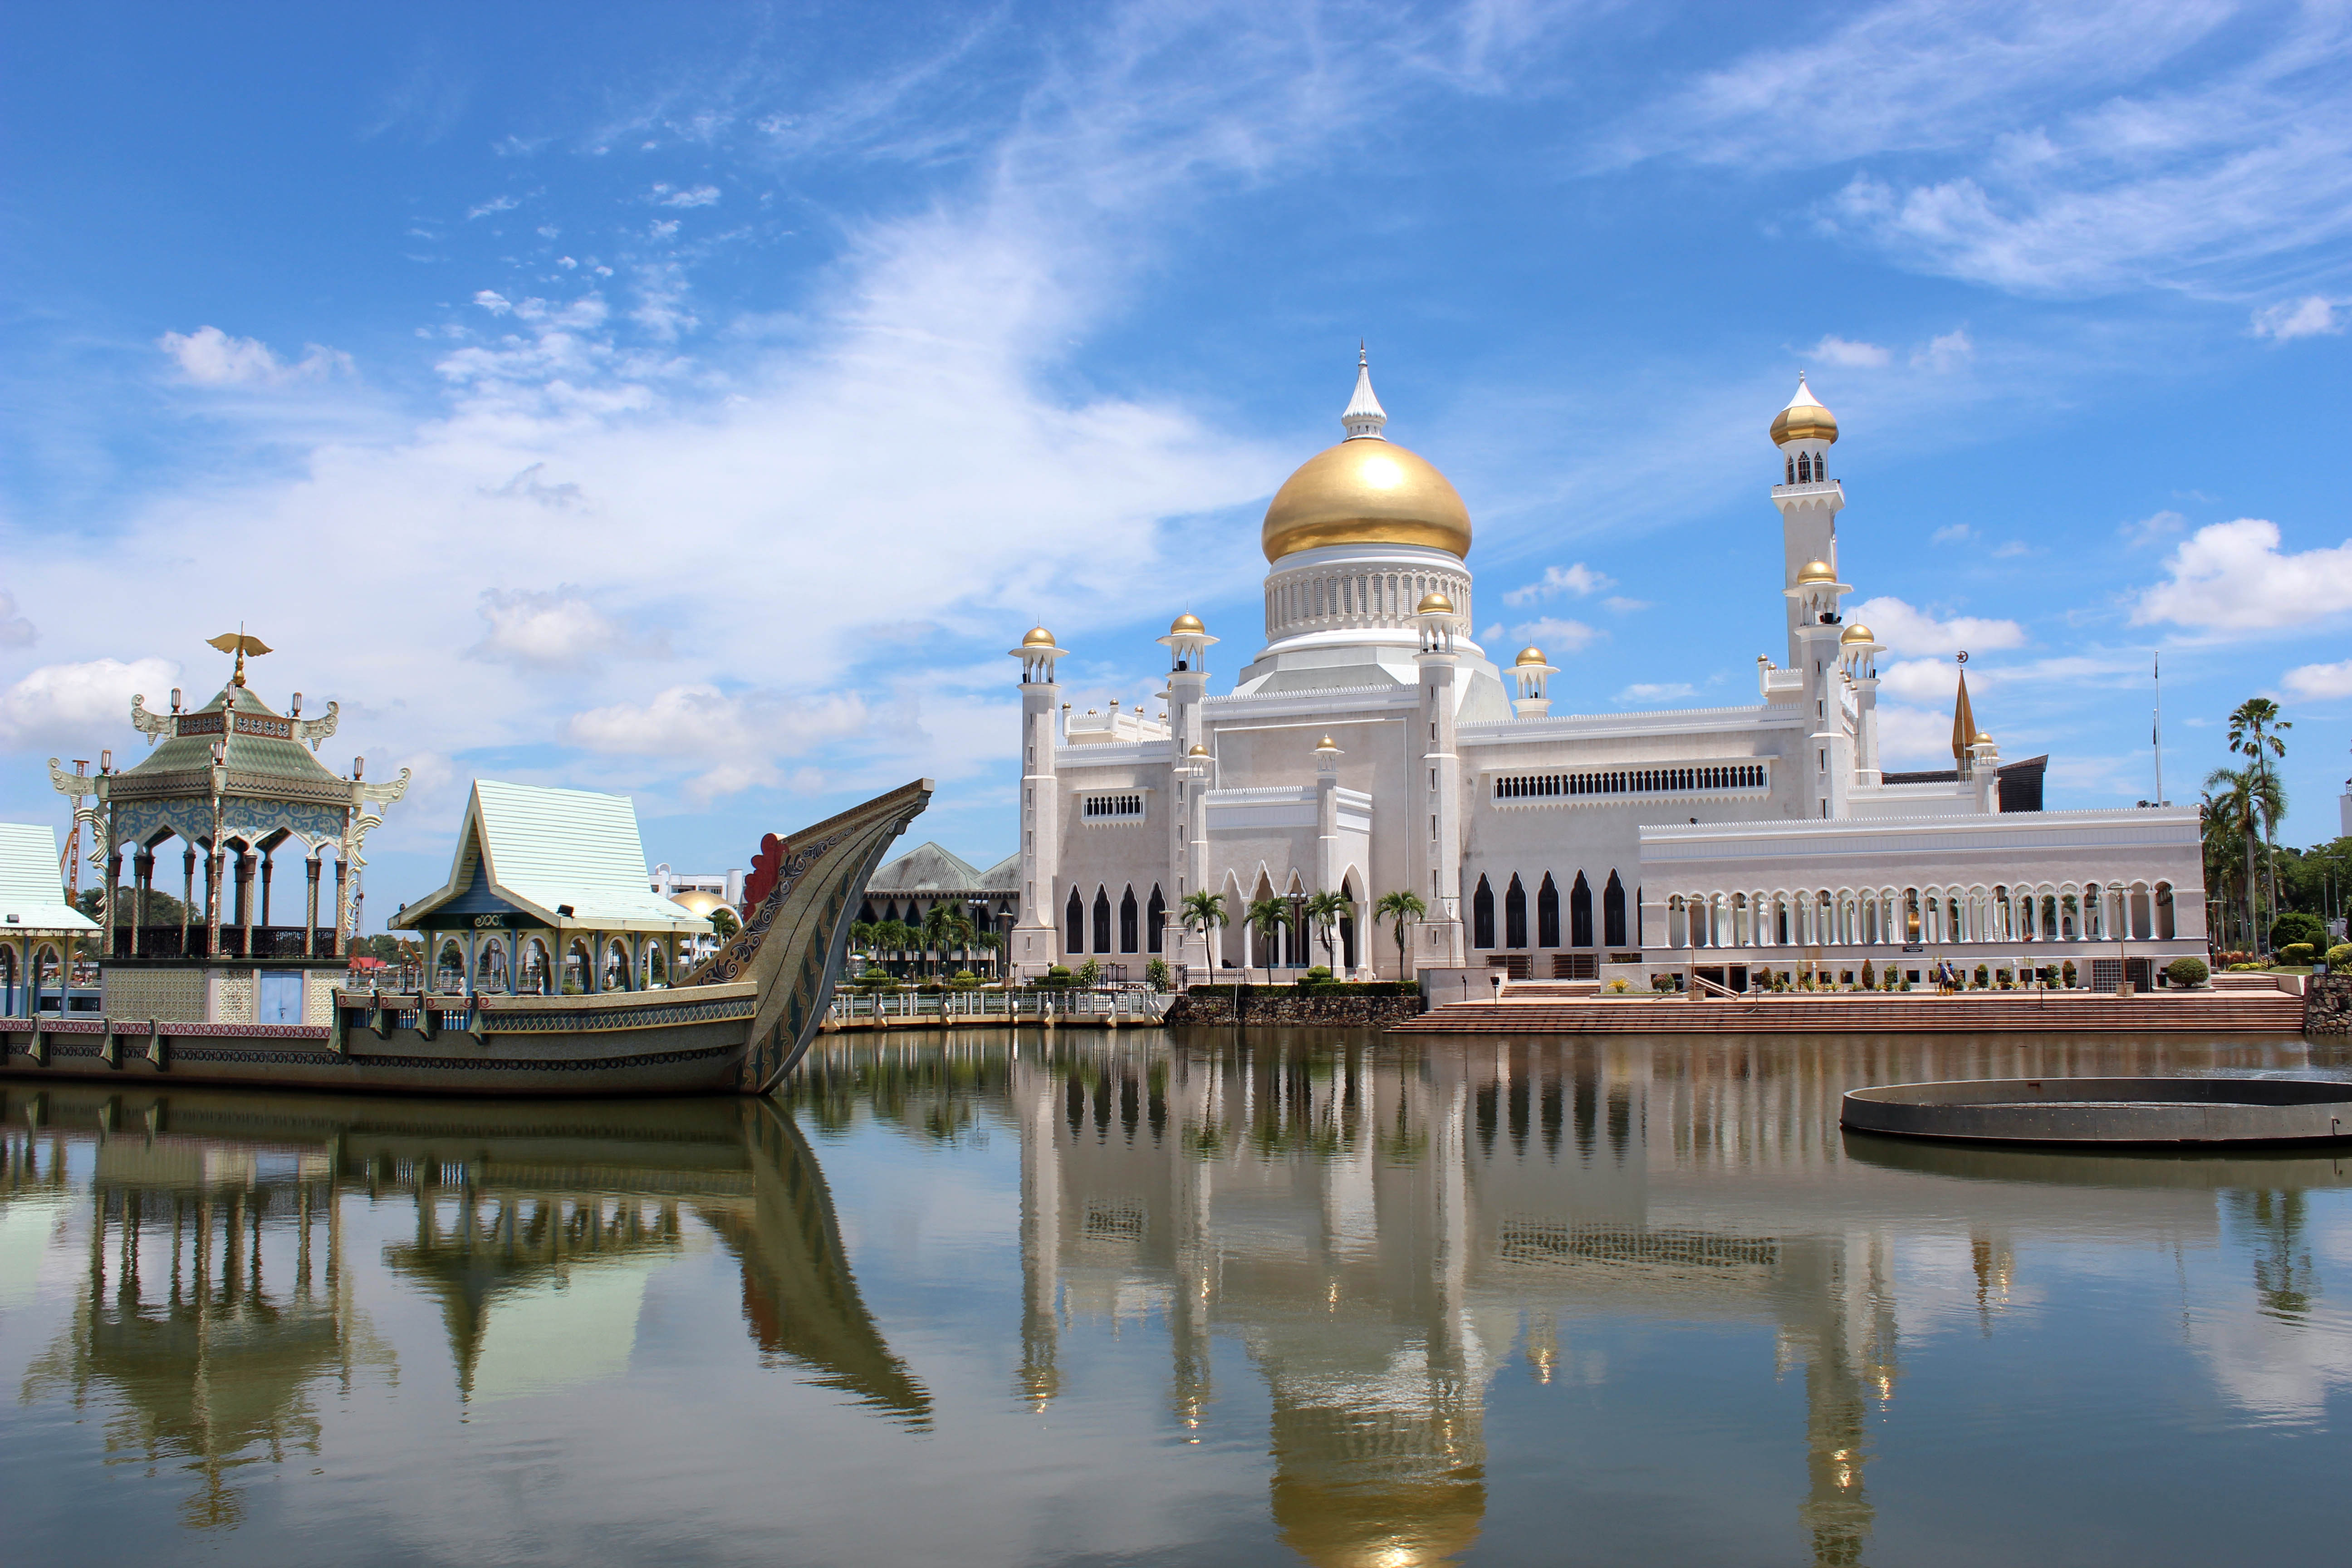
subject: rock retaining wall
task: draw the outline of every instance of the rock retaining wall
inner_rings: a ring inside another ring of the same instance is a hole
[[[2305,1035],[2315,1037],[2352,1037],[2352,974],[2332,974],[2312,977],[2305,994]]]
[[[1243,988],[1239,1023],[1249,1026],[1305,1026],[1381,1028],[1417,1016],[1423,1008],[1421,995],[1323,995],[1286,994],[1264,988]],[[1232,988],[1196,986],[1173,1000],[1163,1020],[1168,1026],[1232,1026],[1236,1022]]]

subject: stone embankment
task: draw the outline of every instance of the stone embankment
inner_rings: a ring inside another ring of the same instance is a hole
[[[1238,1020],[1234,986],[1200,985],[1173,999],[1162,1021],[1169,1026],[1269,1026],[1386,1028],[1419,1016],[1423,1001],[1417,993],[1397,995],[1350,994],[1303,994],[1286,987],[1240,986]]]
[[[2084,992],[2000,994],[1769,994],[1708,1000],[1677,998],[1555,999],[1455,1003],[1391,1026],[1402,1032],[1496,1034],[1870,1033],[2145,1032],[2297,1034],[2305,1026],[2305,998],[2275,991],[2243,994],[2147,994],[2126,997]]]
[[[2352,974],[2313,976],[2306,994],[2304,1030],[2306,1036],[2332,1037],[2352,1036]]]

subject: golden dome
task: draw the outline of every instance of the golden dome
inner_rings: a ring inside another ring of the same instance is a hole
[[[1874,634],[1866,625],[1856,623],[1845,628],[1840,638],[1841,645],[1868,644],[1874,641]]]
[[[1993,738],[1989,731],[1980,730],[1976,733],[1975,743],[1979,745],[1993,745]]]
[[[1330,735],[1325,734],[1316,749],[1319,752],[1339,750]]]
[[[1310,458],[1288,478],[1269,505],[1262,529],[1262,546],[1269,563],[1296,552],[1325,545],[1389,543],[1433,547],[1465,558],[1473,539],[1470,517],[1457,491],[1433,465],[1411,451],[1383,438],[1349,438]]]
[[[1022,647],[1039,647],[1051,648],[1055,645],[1053,634],[1042,626],[1032,628],[1024,637]]]
[[[1836,572],[1826,562],[1819,560],[1806,562],[1800,571],[1796,581],[1801,584],[1818,583],[1836,583]]]
[[[1206,757],[1211,755],[1204,745],[1195,744],[1191,750],[1189,755],[1196,757]]]
[[[1171,624],[1170,636],[1203,633],[1205,629],[1203,623],[1196,616],[1188,613],[1180,616]]]
[[[1774,418],[1769,428],[1770,437],[1776,445],[1802,440],[1819,440],[1833,445],[1839,436],[1835,416],[1813,396],[1801,374],[1800,387],[1789,404]]]
[[[1453,613],[1454,607],[1449,598],[1440,592],[1433,591],[1423,596],[1419,603],[1415,613],[1419,615]]]
[[[717,910],[725,910],[731,915],[735,912],[719,894],[698,889],[681,892],[671,896],[670,900],[693,915],[707,920]]]
[[[1515,662],[1516,666],[1542,666],[1546,662],[1540,648],[1530,647],[1520,651]]]

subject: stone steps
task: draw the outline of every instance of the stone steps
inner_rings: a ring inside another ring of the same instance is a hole
[[[1400,1033],[1550,1034],[1821,1033],[2156,1032],[2300,1034],[2305,1021],[2303,998],[2274,992],[2190,996],[2144,995],[2126,998],[2094,994],[2059,994],[2043,996],[1773,995],[1727,1000],[1516,1000],[1454,1003],[1391,1027]]]

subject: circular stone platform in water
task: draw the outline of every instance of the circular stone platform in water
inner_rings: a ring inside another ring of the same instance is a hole
[[[2053,1079],[1948,1081],[1874,1087],[1848,1091],[1843,1098],[1841,1122],[1846,1129],[1902,1136],[2004,1142],[2105,1146],[2320,1142],[2352,1140],[2352,1083],[2303,1079],[2123,1078]]]

